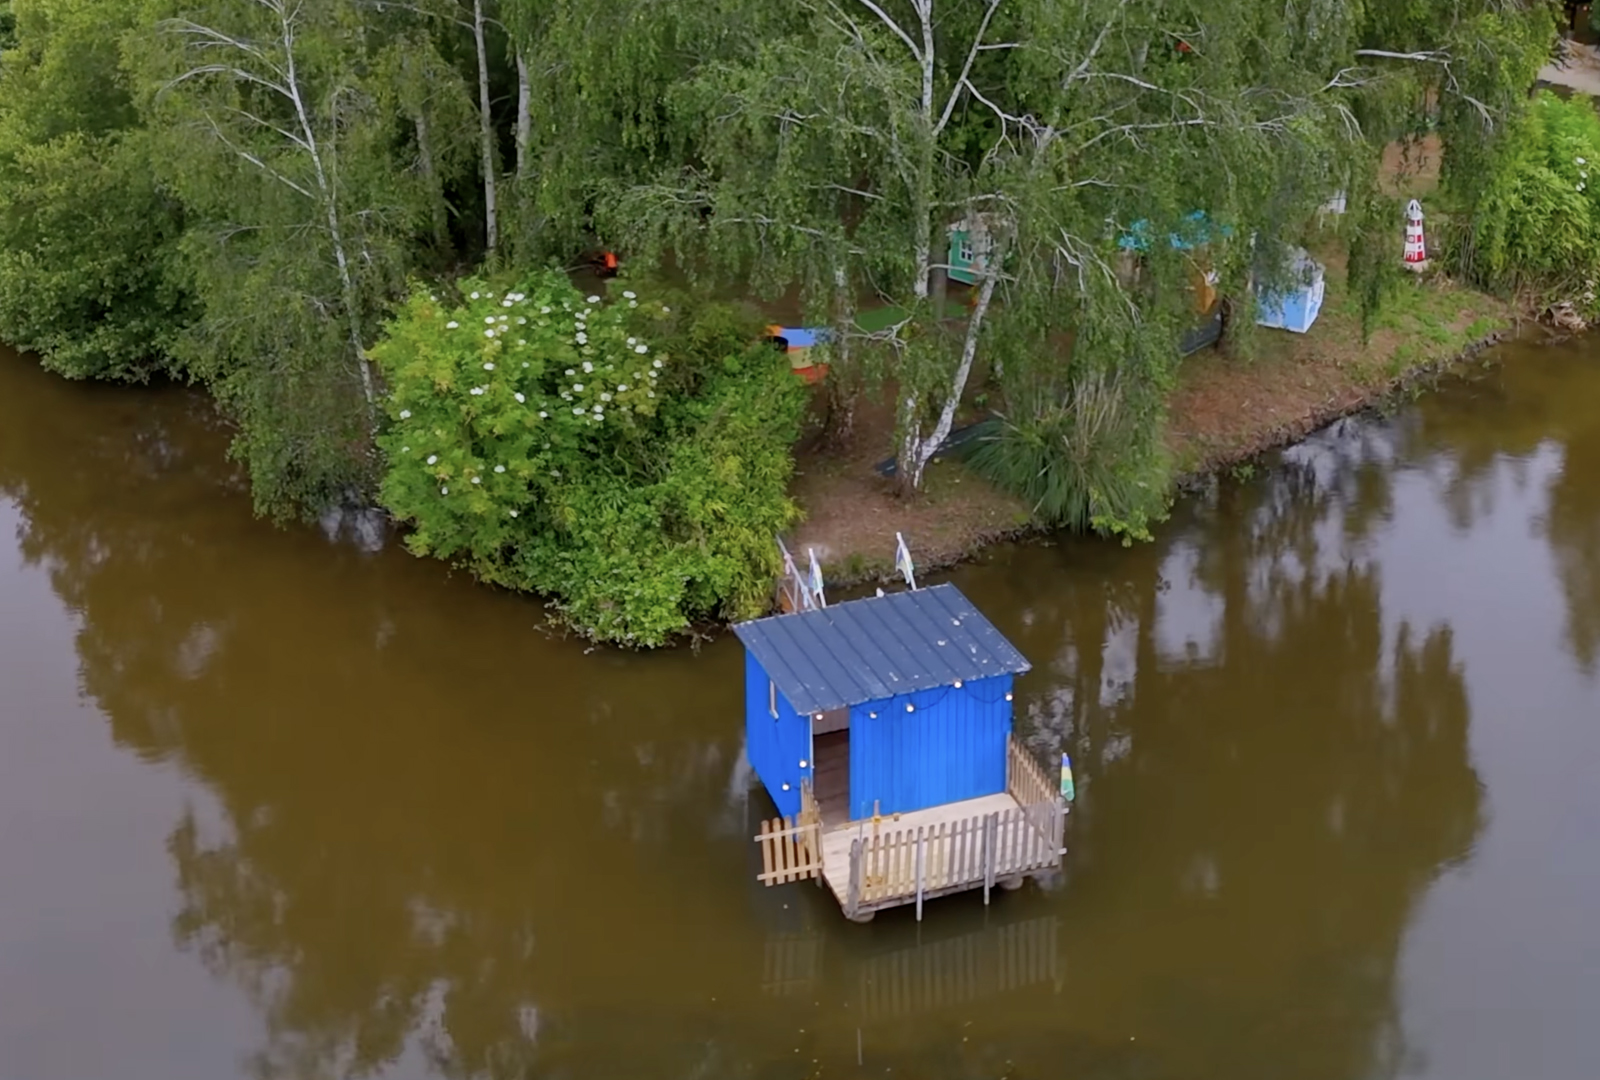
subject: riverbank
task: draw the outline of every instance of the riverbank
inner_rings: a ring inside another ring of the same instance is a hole
[[[1255,335],[1251,357],[1226,348],[1205,350],[1185,360],[1169,405],[1167,440],[1179,489],[1220,469],[1238,465],[1263,452],[1296,441],[1329,422],[1370,407],[1499,340],[1513,329],[1518,318],[1511,304],[1438,276],[1404,283],[1377,318],[1371,337],[1363,343],[1359,304],[1346,290],[1343,265],[1331,259],[1327,268],[1327,298],[1320,318],[1307,335],[1265,329]],[[1024,502],[994,488],[956,460],[940,461],[929,468],[926,493],[914,500],[903,500],[874,467],[884,454],[894,419],[887,408],[878,405],[861,411],[855,448],[844,455],[813,447],[800,452],[792,491],[807,517],[786,539],[793,552],[815,551],[829,583],[842,586],[891,574],[896,531],[904,535],[920,568],[947,566],[969,559],[987,546],[1041,531]]]

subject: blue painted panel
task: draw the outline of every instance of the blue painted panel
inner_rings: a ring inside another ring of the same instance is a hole
[[[831,329],[823,327],[802,328],[798,327],[777,327],[775,336],[783,337],[791,350],[810,347],[831,340]]]
[[[1012,705],[1007,699],[1014,678],[1007,674],[964,684],[961,688],[936,688],[851,708],[850,761],[850,813],[853,820],[872,817],[875,801],[879,813],[905,812],[1005,791],[1007,737],[1011,729]]]
[[[781,815],[791,817],[798,814],[800,807],[799,787],[802,779],[809,780],[813,771],[811,759],[811,724],[809,716],[798,714],[780,692],[774,695],[769,677],[754,656],[746,653],[746,738],[747,756],[754,770],[763,783]],[[774,719],[771,708],[775,696],[778,716]]]

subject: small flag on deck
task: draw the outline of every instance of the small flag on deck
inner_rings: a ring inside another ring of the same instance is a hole
[[[903,575],[909,587],[913,590],[917,588],[914,573],[914,567],[911,555],[901,533],[896,532],[897,544],[895,564],[895,569]]]
[[[813,549],[808,547],[809,569],[809,587],[818,607],[826,607],[823,578],[821,569]]]
[[[1075,801],[1075,787],[1069,755],[1063,751],[1061,758],[1060,790],[1062,798],[1069,802]]]

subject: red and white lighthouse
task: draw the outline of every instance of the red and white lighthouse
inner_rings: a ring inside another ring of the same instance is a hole
[[[1420,272],[1426,269],[1428,262],[1425,245],[1423,223],[1423,212],[1419,202],[1413,198],[1407,205],[1405,211],[1405,238],[1403,258],[1403,264],[1405,268],[1414,272]]]

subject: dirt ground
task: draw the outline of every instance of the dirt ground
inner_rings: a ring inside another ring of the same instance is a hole
[[[1438,189],[1442,154],[1442,141],[1437,134],[1429,133],[1421,138],[1407,143],[1391,143],[1385,149],[1381,166],[1383,190],[1388,194],[1423,197]]]
[[[792,493],[808,516],[785,540],[798,561],[812,548],[830,581],[842,584],[887,574],[893,567],[897,531],[905,537],[917,566],[925,568],[956,562],[982,546],[1027,530],[1031,519],[1026,504],[992,487],[957,462],[938,459],[927,468],[924,493],[912,500],[901,499],[892,480],[880,476],[875,467],[891,453],[894,425],[892,410],[881,402],[864,402],[856,415],[856,438],[843,454],[816,443],[800,447]]]
[[[1319,319],[1305,335],[1265,329],[1256,336],[1256,355],[1248,359],[1212,349],[1189,358],[1181,369],[1179,385],[1169,404],[1168,445],[1183,477],[1206,472],[1299,438],[1330,421],[1373,403],[1423,372],[1433,371],[1507,332],[1515,323],[1512,308],[1501,301],[1442,279],[1403,283],[1402,292],[1381,312],[1369,341],[1362,343],[1359,305],[1344,290],[1344,268],[1337,259],[1327,259],[1327,296]]]

